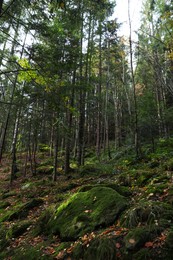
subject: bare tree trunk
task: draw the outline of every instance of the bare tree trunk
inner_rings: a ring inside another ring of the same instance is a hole
[[[102,38],[102,34],[101,29],[102,31],[101,21],[99,27],[100,32],[99,45],[99,81],[97,89],[97,96],[98,100],[97,109],[97,121],[96,138],[96,154],[98,159],[100,158],[101,146],[101,96],[102,78],[102,52],[101,48]]]
[[[67,109],[67,125],[68,127],[66,135],[65,146],[65,160],[64,169],[65,173],[68,173],[70,169],[70,158],[71,148],[71,144],[72,136],[71,138],[72,132],[72,113],[68,107]],[[71,109],[74,105],[74,87],[76,79],[76,68],[73,73],[72,88],[72,89],[70,104]]]
[[[84,133],[85,115],[85,95],[86,95],[85,91],[81,86],[80,90],[79,99],[79,119],[78,140],[78,147],[77,160],[78,166],[81,166],[83,163],[84,165]],[[80,45],[80,78],[81,84],[82,86],[82,82],[83,70],[82,72],[83,66],[83,58],[82,49],[83,43],[83,39],[81,36]],[[82,15],[81,33],[82,36],[83,32],[83,13]]]
[[[1,164],[3,152],[5,141],[7,131],[9,120],[9,119],[11,112],[13,100],[17,82],[18,73],[17,73],[14,80],[12,92],[10,100],[9,107],[6,118],[4,126],[3,125],[2,130],[0,138],[0,162]],[[26,32],[25,37],[23,42],[22,51],[21,49],[20,59],[22,58],[25,46],[27,34]],[[13,45],[12,46],[11,53],[12,55],[14,54],[14,50],[15,40]],[[16,31],[14,39],[17,37],[18,32],[18,28],[17,26],[17,31]]]
[[[3,0],[0,0],[0,16],[2,12]]]
[[[54,149],[54,162],[53,177],[53,181],[56,181],[57,179],[57,172],[58,158],[58,125],[56,128],[55,134]]]
[[[136,156],[139,157],[140,151],[139,135],[138,126],[138,117],[137,106],[137,102],[135,86],[135,80],[133,64],[133,55],[132,38],[132,30],[131,25],[130,8],[130,0],[128,0],[128,9],[129,27],[130,31],[129,38],[130,58],[130,63],[131,73],[132,83],[133,91],[134,109],[134,140],[135,146]]]

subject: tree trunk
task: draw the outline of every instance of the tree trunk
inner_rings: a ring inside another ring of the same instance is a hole
[[[130,8],[130,0],[128,0],[128,9],[129,27],[130,31],[129,38],[130,58],[130,64],[131,72],[132,84],[133,92],[134,110],[134,141],[135,145],[136,157],[139,157],[140,153],[139,133],[138,130],[138,119],[137,102],[135,86],[135,80],[133,64],[133,55],[132,38],[132,30],[131,25]]]
[[[98,100],[97,107],[97,121],[96,138],[96,154],[98,159],[100,159],[101,145],[101,96],[102,78],[102,48],[101,50],[102,44],[102,26],[100,21],[99,28],[100,32],[99,39],[99,82],[97,88],[97,96]]]

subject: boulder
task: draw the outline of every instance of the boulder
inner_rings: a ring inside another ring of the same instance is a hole
[[[59,234],[61,238],[67,241],[70,240],[74,240],[88,232],[104,227],[114,223],[125,208],[127,207],[128,203],[124,197],[114,190],[110,188],[106,187],[96,187],[84,192],[79,192],[75,194],[58,208],[55,212],[52,217],[49,221],[47,225],[48,232],[54,234]]]

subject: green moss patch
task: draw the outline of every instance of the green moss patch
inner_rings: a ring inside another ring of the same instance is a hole
[[[111,238],[97,238],[93,240],[87,248],[87,246],[83,246],[80,244],[78,244],[75,248],[73,252],[73,259],[79,259],[92,260],[90,259],[99,260],[112,260],[117,259],[116,254],[116,241]]]
[[[125,246],[127,250],[136,250],[138,249],[145,244],[145,243],[149,238],[150,234],[149,230],[148,230],[144,227],[138,227],[140,228],[136,228],[128,233],[124,240],[125,240]]]
[[[22,235],[32,223],[31,221],[22,221],[24,222],[17,223],[12,226],[7,232],[6,237],[7,239],[14,238],[15,238]]]
[[[126,199],[118,193],[111,188],[103,187],[95,187],[88,191],[84,192],[79,192],[73,195],[67,202],[62,204],[56,211],[53,216],[48,223],[47,229],[53,234],[60,234],[61,239],[73,240],[81,236],[86,233],[94,230],[111,224],[115,222],[120,214],[126,207],[128,204]]]
[[[107,183],[109,184],[103,183],[105,184],[91,185],[86,185],[80,188],[79,191],[79,192],[83,192],[88,191],[95,187],[107,187],[112,189],[116,191],[121,195],[126,197],[127,195],[127,197],[131,195],[132,193],[128,187],[117,185],[119,184],[111,183]]]
[[[18,219],[25,218],[28,214],[31,209],[40,205],[44,202],[43,201],[42,199],[32,199],[32,200],[28,202],[23,204],[13,211],[8,211],[0,220],[0,222],[7,221],[11,221],[15,219]]]
[[[157,225],[162,226],[166,228],[167,227],[172,223],[173,219],[173,210],[171,206],[172,205],[167,204],[167,203],[151,201],[148,202],[144,201],[139,202],[141,203],[137,203],[132,207],[122,216],[121,221],[122,224],[127,227],[130,228],[136,227],[142,224],[152,225],[153,224],[157,226]]]
[[[10,203],[6,201],[2,202],[0,202],[0,209],[4,209],[8,207],[9,205],[10,207]]]

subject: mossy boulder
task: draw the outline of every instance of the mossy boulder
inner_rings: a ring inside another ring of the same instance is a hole
[[[139,227],[137,228],[136,228],[130,231],[127,235],[124,240],[125,242],[125,246],[127,250],[136,250],[138,249],[145,244],[145,242],[149,239],[150,235],[150,234],[149,230],[144,227]]]
[[[39,260],[44,260],[53,259],[52,257],[46,254],[41,250],[41,246],[39,245],[35,247],[30,245],[26,245],[10,251],[6,253],[6,255],[2,258],[0,259],[5,259],[20,260]],[[0,256],[1,258],[1,254]]]
[[[2,196],[2,199],[6,199],[6,198],[15,196],[18,194],[16,192],[12,191],[6,191],[8,192],[4,192]]]
[[[166,243],[167,247],[172,249],[173,251],[173,230],[171,230],[168,234],[167,238],[166,239]]]
[[[126,227],[131,228],[136,227],[140,224],[147,225],[158,225],[161,227],[165,227],[165,228],[169,227],[173,220],[173,211],[172,206],[166,203],[153,201],[142,201],[138,203],[137,203],[133,206],[129,208],[121,218],[120,222]]]
[[[4,202],[0,202],[0,209],[4,209],[8,207],[9,205],[10,207],[10,203],[7,201],[2,201]]]
[[[88,191],[95,187],[107,187],[112,189],[116,191],[121,195],[127,197],[131,195],[132,195],[132,193],[128,187],[117,185],[119,184],[113,183],[103,183],[105,184],[91,185],[86,185],[80,188],[79,191],[79,192],[83,192]]]
[[[137,260],[146,260],[151,259],[151,254],[150,249],[146,248],[142,248],[142,249],[138,251],[138,252],[133,255],[133,258]]]
[[[1,225],[0,228],[0,252],[2,252],[4,248],[8,245],[8,241],[6,237],[6,230],[5,226]],[[1,260],[1,256],[0,258]]]
[[[14,210],[13,211],[9,211],[3,216],[2,217],[0,220],[0,222],[9,221],[11,221],[17,219],[21,219],[27,217],[28,214],[31,209],[40,205],[43,203],[43,200],[38,198],[39,199],[33,199],[30,201],[21,205]]]
[[[32,223],[31,221],[22,221],[22,222],[14,224],[7,232],[6,237],[7,239],[14,238],[15,238],[22,235]]]
[[[117,254],[116,247],[116,242],[114,239],[110,238],[106,238],[102,237],[104,238],[97,238],[92,241],[91,242],[88,246],[83,246],[83,245],[79,243],[75,248],[73,252],[73,259],[79,259],[92,260],[90,259],[99,260],[112,260],[117,259],[116,254]]]
[[[79,192],[75,194],[66,202],[61,205],[55,212],[53,216],[48,223],[47,228],[51,233],[60,235],[61,239],[69,240],[73,240],[83,235],[87,232],[89,232],[99,228],[104,227],[113,223],[116,221],[122,211],[127,207],[128,203],[126,199],[118,193],[111,188],[103,187],[96,187],[84,192]]]

